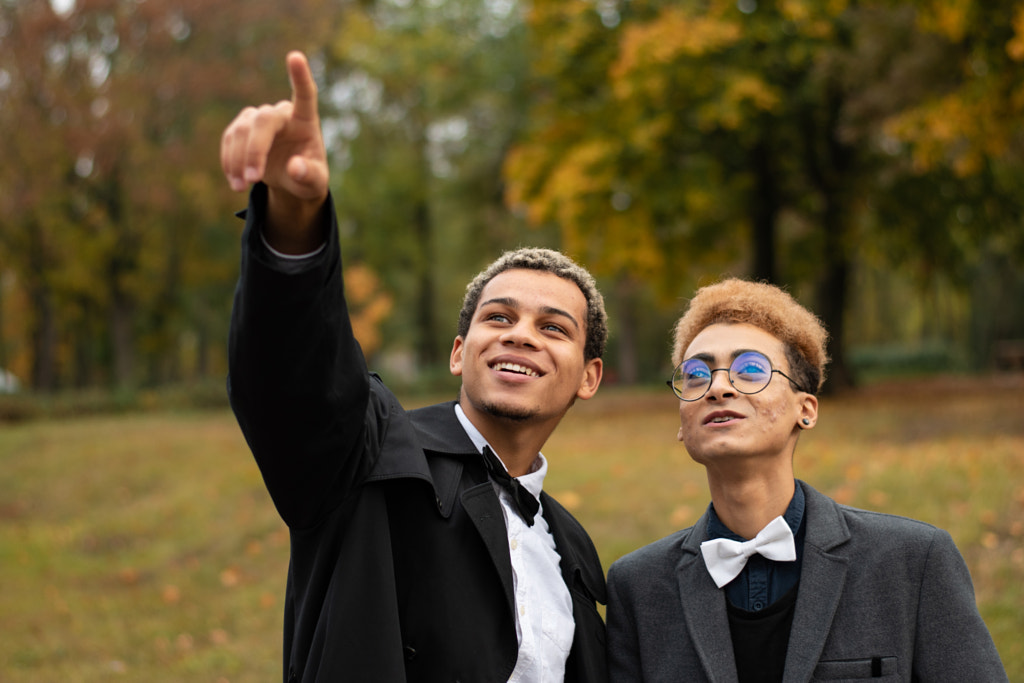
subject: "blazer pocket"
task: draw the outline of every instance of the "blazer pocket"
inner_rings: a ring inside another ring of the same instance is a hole
[[[815,669],[812,681],[830,681],[837,683],[844,681],[858,681],[868,679],[892,682],[902,680],[898,673],[897,657],[893,656],[848,660],[820,661]]]

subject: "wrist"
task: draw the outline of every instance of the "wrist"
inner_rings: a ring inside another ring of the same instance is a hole
[[[311,253],[326,241],[327,228],[326,223],[328,195],[310,200],[298,198],[289,193],[268,188],[266,223],[263,234],[267,244],[280,253],[294,255]]]

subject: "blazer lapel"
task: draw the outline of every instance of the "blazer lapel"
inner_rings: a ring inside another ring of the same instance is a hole
[[[806,520],[807,526],[798,595],[785,665],[784,683],[801,683],[811,680],[827,638],[844,588],[848,565],[848,559],[830,552],[847,541],[851,536],[835,503],[802,482],[797,482],[804,487],[806,498]]]
[[[681,558],[676,568],[683,615],[688,632],[709,680],[715,683],[736,683],[738,679],[728,622],[724,591],[716,586],[707,570],[700,553],[700,543],[706,540],[708,513],[704,514],[683,541]]]

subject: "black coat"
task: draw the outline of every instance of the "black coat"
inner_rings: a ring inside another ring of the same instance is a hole
[[[326,249],[299,273],[281,272],[267,257],[258,232],[265,212],[265,187],[255,187],[248,212],[229,346],[229,393],[233,409],[276,506],[290,530],[291,546],[284,628],[284,678],[288,681],[452,681],[495,682],[508,680],[517,659],[512,571],[503,514],[482,462],[449,403],[406,412],[377,376],[368,373],[359,347],[352,334],[343,292],[334,213]],[[555,538],[564,578],[572,596],[576,629],[565,680],[598,683],[606,680],[604,625],[595,604],[606,600],[603,573],[593,544],[580,524],[550,496],[542,494],[543,513]]]

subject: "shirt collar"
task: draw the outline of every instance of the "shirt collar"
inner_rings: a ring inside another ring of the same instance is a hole
[[[516,478],[530,493],[539,498],[548,468],[546,459],[541,452],[537,457],[529,473]],[[487,441],[465,414],[460,404],[456,403],[454,407],[457,418],[479,453],[482,453],[484,446],[490,447],[495,454],[500,456],[497,452]]]
[[[801,486],[796,482],[794,494],[783,517],[796,537],[802,524],[805,508],[805,495]],[[748,540],[731,531],[717,516],[712,502],[708,512],[708,522],[707,531],[709,540],[724,538],[740,541]]]

